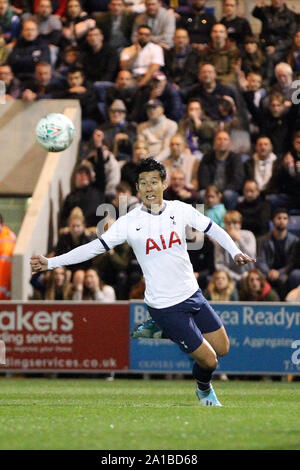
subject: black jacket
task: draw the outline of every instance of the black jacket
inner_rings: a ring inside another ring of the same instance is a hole
[[[271,216],[271,208],[269,203],[260,197],[255,200],[250,202],[244,200],[244,201],[237,204],[236,210],[241,213],[243,217],[242,228],[244,230],[248,230],[254,233],[255,236],[261,236],[269,231],[269,223]]]
[[[116,53],[113,49],[108,46],[103,45],[101,49],[97,52],[93,52],[92,48],[86,43],[82,48],[78,61],[82,64],[84,68],[84,72],[87,79],[92,82],[99,81],[114,81],[117,72],[118,66],[118,57]]]
[[[200,98],[205,114],[212,119],[217,121],[221,119],[221,115],[218,108],[220,101],[224,95],[231,96],[235,101],[235,96],[233,90],[226,86],[218,82],[213,92],[209,93],[206,91],[201,83],[197,83],[197,84],[190,88],[186,98],[186,102],[192,98]]]
[[[242,189],[244,181],[244,173],[243,164],[241,159],[239,155],[232,152],[230,152],[226,160],[225,171],[226,175],[226,179],[225,184],[226,189],[231,190],[238,192]],[[209,185],[214,183],[214,179],[216,172],[217,161],[215,156],[215,152],[213,151],[208,154],[204,155],[199,167],[198,174],[199,190],[204,189]]]
[[[22,38],[19,39],[16,44],[8,58],[8,64],[10,65],[15,76],[21,80],[27,80],[33,78],[36,64],[39,62],[44,61],[50,63],[50,50],[47,44],[43,40],[39,35],[34,41],[27,41]]]
[[[273,268],[275,256],[275,247],[271,231],[258,240],[258,250],[257,265],[264,275],[266,276],[271,269]],[[293,234],[288,232],[285,245],[285,250],[288,260],[290,260],[292,254],[296,243],[299,240],[298,237]],[[286,266],[282,266],[279,270],[280,274],[286,274],[288,270],[289,261]]]
[[[169,82],[177,84],[181,88],[186,88],[191,86],[197,82],[197,69],[196,65],[199,59],[198,54],[194,49],[188,48],[185,55],[181,59],[180,61],[176,60],[176,53],[174,47],[168,50],[164,50],[164,55],[165,65],[162,70],[166,75]],[[182,66],[178,66],[179,63]]]

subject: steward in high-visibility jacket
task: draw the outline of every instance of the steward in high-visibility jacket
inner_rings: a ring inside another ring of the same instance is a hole
[[[11,297],[11,274],[12,260],[12,256],[15,246],[16,241],[16,237],[14,233],[6,226],[0,224],[0,300],[9,300]]]

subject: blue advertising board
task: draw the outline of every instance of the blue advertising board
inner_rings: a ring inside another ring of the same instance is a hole
[[[280,303],[265,303],[226,302],[228,303],[212,303],[213,307],[221,318],[230,339],[231,347],[229,354],[219,360],[218,372],[237,374],[237,373],[289,374],[300,375],[300,304]],[[192,363],[188,356],[182,352],[177,346],[169,340],[139,338],[130,340],[130,369],[134,371],[163,372],[191,372]],[[146,306],[143,302],[130,302],[130,330],[147,319],[149,315]]]

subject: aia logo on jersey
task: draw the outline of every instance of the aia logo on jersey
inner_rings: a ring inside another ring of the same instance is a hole
[[[172,247],[172,245],[177,243],[181,246],[181,241],[178,235],[174,230],[173,232],[171,232],[168,244],[167,243],[163,235],[160,235],[160,240],[159,244],[155,242],[152,238],[148,238],[146,242],[146,255],[148,255],[151,250],[155,250],[159,251],[167,249]],[[160,244],[161,246],[158,245]]]

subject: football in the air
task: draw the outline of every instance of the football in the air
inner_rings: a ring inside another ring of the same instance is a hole
[[[58,113],[52,113],[41,118],[36,127],[36,137],[38,142],[42,147],[50,152],[60,152],[68,148],[72,142],[75,132],[75,128],[71,120],[66,116],[62,114]]]

